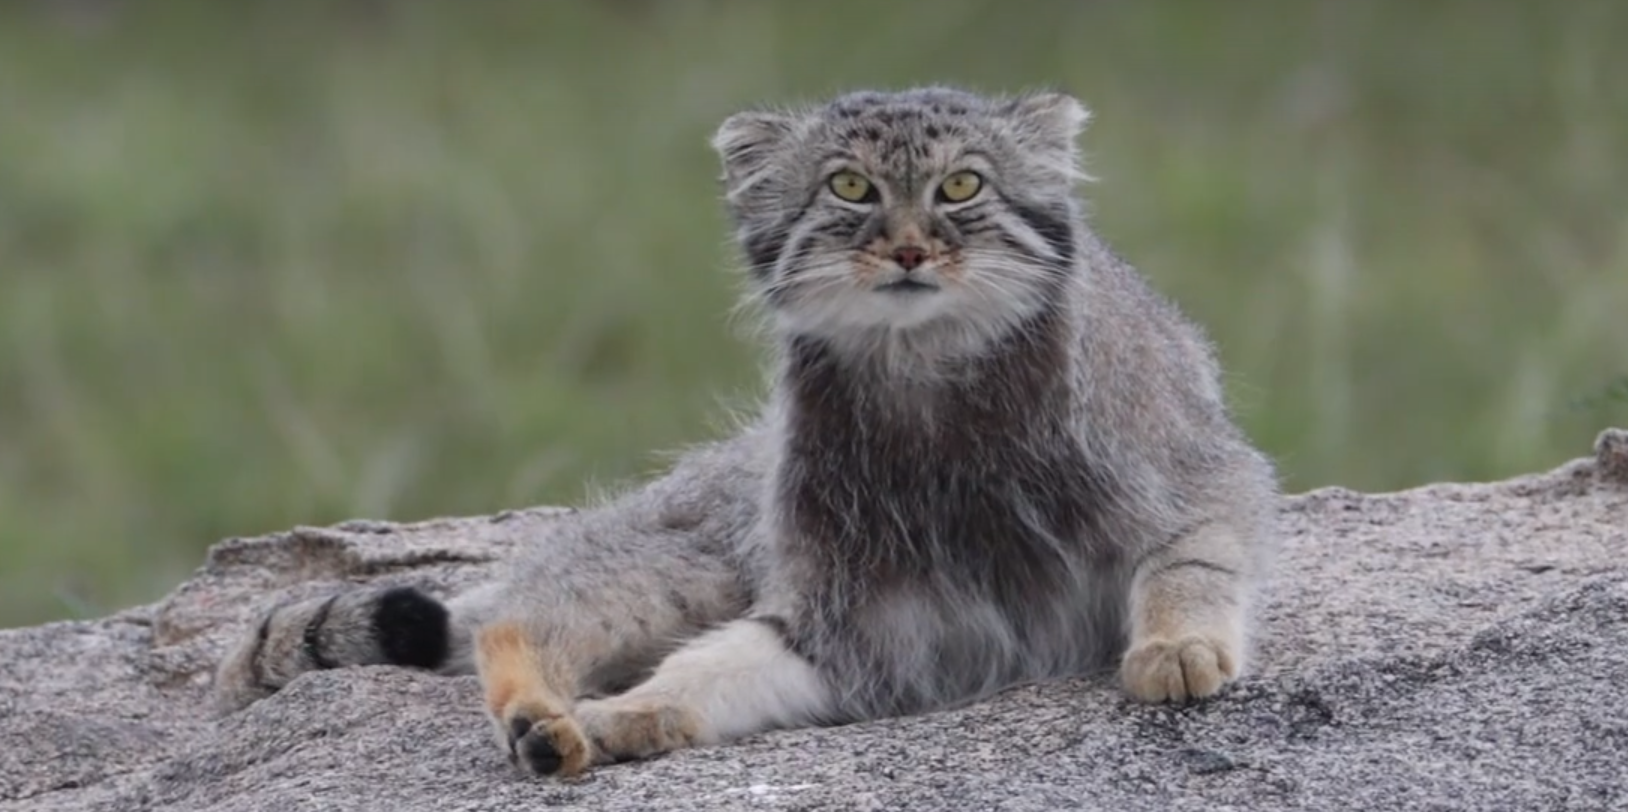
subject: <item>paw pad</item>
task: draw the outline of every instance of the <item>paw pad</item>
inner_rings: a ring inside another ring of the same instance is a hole
[[[588,743],[573,720],[565,716],[555,716],[538,719],[532,715],[523,712],[512,715],[506,726],[507,743],[510,760],[534,775],[568,777],[582,773],[590,763]]]

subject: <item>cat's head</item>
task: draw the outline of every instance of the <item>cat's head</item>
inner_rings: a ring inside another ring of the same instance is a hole
[[[841,339],[861,334],[931,329],[994,337],[1044,306],[1074,270],[1079,238],[1074,185],[1083,178],[1076,141],[1089,116],[1080,103],[1066,94],[1050,92],[1008,97],[989,97],[946,88],[925,88],[896,92],[855,92],[808,109],[738,112],[724,121],[712,141],[722,160],[727,205],[747,267],[751,294],[768,308],[778,328],[792,334]]]

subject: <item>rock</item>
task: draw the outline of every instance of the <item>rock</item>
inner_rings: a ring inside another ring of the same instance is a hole
[[[1603,432],[1593,455],[1545,473],[1491,484],[1439,484],[1383,495],[1328,488],[1285,498],[1281,512],[1284,546],[1254,674],[1214,701],[1187,707],[1145,707],[1126,702],[1107,679],[1081,679],[1017,689],[963,710],[821,730],[790,731],[599,770],[575,784],[525,778],[512,769],[489,738],[474,678],[447,679],[385,666],[310,673],[267,700],[220,719],[211,715],[207,686],[215,661],[269,602],[347,582],[415,583],[442,594],[482,579],[511,547],[538,533],[557,511],[545,509],[409,524],[355,522],[219,543],[196,574],[163,601],[92,622],[66,622],[0,632],[0,810],[502,810],[546,807],[591,810],[1171,809],[1476,810],[1628,809],[1628,491],[1628,431]]]

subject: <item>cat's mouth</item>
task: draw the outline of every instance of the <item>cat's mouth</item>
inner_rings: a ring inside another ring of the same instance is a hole
[[[917,279],[906,277],[877,286],[875,290],[886,293],[919,294],[937,291],[939,286]]]

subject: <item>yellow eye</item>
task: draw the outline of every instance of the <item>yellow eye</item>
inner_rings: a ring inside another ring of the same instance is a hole
[[[831,189],[839,198],[852,202],[868,202],[875,199],[873,186],[869,180],[860,174],[849,171],[841,171],[832,176],[829,183]]]
[[[970,171],[962,171],[951,175],[940,185],[939,194],[942,200],[950,202],[963,202],[970,199],[978,193],[982,186],[982,179],[977,173]]]

